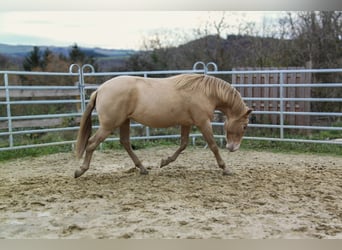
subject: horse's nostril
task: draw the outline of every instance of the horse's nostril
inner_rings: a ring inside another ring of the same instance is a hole
[[[231,152],[234,152],[238,150],[240,145],[241,144],[236,144],[232,143],[230,144],[226,144],[226,148]]]

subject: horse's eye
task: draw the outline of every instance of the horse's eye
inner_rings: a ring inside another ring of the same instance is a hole
[[[247,129],[247,125],[244,125],[243,128],[243,130],[246,130]]]

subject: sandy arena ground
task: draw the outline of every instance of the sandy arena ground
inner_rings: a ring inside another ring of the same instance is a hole
[[[221,153],[226,163],[233,167],[235,176],[223,176],[210,150],[201,148],[187,148],[177,161],[162,169],[158,167],[161,159],[172,154],[176,147],[157,147],[135,151],[146,167],[150,168],[150,175],[142,176],[136,171],[130,171],[133,165],[129,157],[123,150],[107,151],[97,151],[94,156],[90,170],[78,179],[73,179],[73,173],[80,163],[71,153],[63,153],[35,158],[23,158],[0,163],[0,238],[218,238],[222,239],[243,238],[342,238],[342,157],[292,154],[279,154],[264,152],[243,151],[229,153],[222,149]]]

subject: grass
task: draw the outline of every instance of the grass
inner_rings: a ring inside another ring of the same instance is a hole
[[[342,156],[342,145],[326,144],[311,143],[289,142],[267,141],[262,141],[244,140],[241,147],[242,150],[268,151],[270,152],[281,153],[304,154],[314,154],[325,155],[338,156]]]
[[[243,140],[240,150],[249,151],[247,150],[264,151],[279,153],[306,154],[315,154],[337,156],[342,156],[342,146],[340,145],[327,144],[309,143],[287,142],[270,141],[248,140]],[[72,148],[71,145],[59,145],[57,146],[52,146],[4,151],[0,152],[0,162],[21,157],[35,157],[61,152],[71,152]],[[153,147],[162,146],[166,147],[179,145],[179,139],[160,139],[156,140],[138,140],[132,141],[133,150],[136,150]],[[118,141],[104,142],[99,148],[107,150],[122,150],[123,148]],[[203,138],[196,138],[196,146],[205,146],[206,144]],[[217,140],[218,145],[222,144]],[[188,145],[192,145],[190,140]]]
[[[0,153],[0,162],[3,162],[12,159],[24,157],[36,157],[61,152],[70,152],[71,150],[71,146],[69,145],[58,145],[56,146],[41,147],[35,148],[31,148],[14,150],[2,151]]]

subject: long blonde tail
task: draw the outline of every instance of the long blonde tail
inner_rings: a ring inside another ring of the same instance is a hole
[[[90,98],[90,100],[87,106],[85,111],[82,116],[80,124],[80,128],[78,133],[76,145],[76,155],[79,159],[80,158],[82,157],[87,145],[89,137],[90,137],[92,129],[92,121],[91,116],[92,112],[95,107],[96,99],[97,95],[97,91],[96,91],[94,92],[93,92]]]

